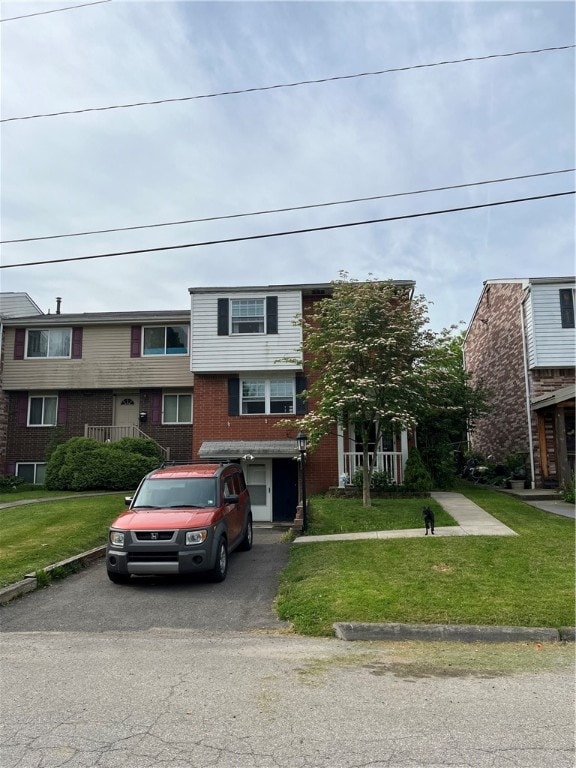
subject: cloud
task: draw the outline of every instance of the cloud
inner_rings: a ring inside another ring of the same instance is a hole
[[[5,124],[3,129],[2,228],[4,238],[127,226],[375,195],[574,166],[574,57],[570,51],[457,65],[193,101]],[[566,29],[572,28],[575,10],[570,3],[271,3],[134,2],[106,4],[4,25],[3,116],[193,95],[566,43]],[[415,281],[433,304],[432,321],[440,327],[470,317],[485,278],[573,273],[573,202],[566,199],[207,248],[0,271],[2,290],[25,290],[46,310],[62,295],[64,311],[186,308],[189,285],[329,282],[343,268],[359,279],[369,274]],[[569,189],[570,179],[558,178],[261,217],[6,246],[2,263],[88,255],[378,218]],[[4,15],[40,8],[44,4],[5,3]]]

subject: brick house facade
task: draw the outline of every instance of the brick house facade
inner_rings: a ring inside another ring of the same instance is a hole
[[[47,453],[51,446],[76,436],[87,436],[102,441],[139,436],[153,438],[171,459],[184,461],[192,459],[193,377],[189,369],[189,310],[161,312],[59,314],[7,318],[3,323],[2,384],[7,413],[6,434],[1,472],[20,475],[30,482],[42,483]]]
[[[299,495],[299,466],[296,442],[298,415],[305,413],[307,405],[299,396],[313,376],[307,359],[302,359],[302,330],[296,319],[312,310],[316,301],[329,300],[332,288],[330,284],[278,286],[191,288],[192,317],[191,367],[195,384],[195,413],[193,453],[201,458],[231,458],[242,462],[250,490],[255,520],[293,519]],[[359,455],[356,437],[350,435],[346,425],[335,425],[333,429],[306,458],[306,484],[308,493],[317,493],[337,485],[342,474],[352,475]],[[407,457],[407,438],[405,433],[396,446],[386,447],[374,446],[379,461],[386,459],[398,482],[402,480],[403,466]],[[413,282],[399,282],[399,285],[412,289]],[[286,427],[285,422],[293,420],[294,428]]]
[[[465,369],[477,380],[482,381],[491,392],[492,412],[478,421],[470,435],[470,447],[495,462],[504,462],[510,453],[524,453],[534,486],[556,486],[568,482],[574,470],[574,376],[575,350],[574,309],[574,278],[534,278],[528,279],[487,281],[474,312],[464,343]]]

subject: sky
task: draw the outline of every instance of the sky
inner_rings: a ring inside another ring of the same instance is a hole
[[[572,2],[300,2],[189,2],[117,0],[19,19],[9,18],[82,4],[80,2],[1,2],[2,84],[1,123],[1,240],[32,238],[222,216],[387,195],[575,168],[575,48],[429,67],[418,65],[574,44],[575,6]],[[60,296],[64,313],[183,309],[189,306],[188,287],[328,283],[345,271],[353,278],[413,280],[428,302],[431,327],[438,329],[470,320],[486,279],[574,275],[575,223],[573,195],[471,210],[290,235],[54,264],[46,261],[324,227],[573,191],[573,172],[537,178],[280,213],[94,235],[1,245],[0,291],[27,292],[43,311],[53,311]],[[138,102],[180,98],[366,73],[406,67],[403,71],[176,102],[23,120],[9,118]],[[32,266],[10,267],[21,262],[41,262]]]

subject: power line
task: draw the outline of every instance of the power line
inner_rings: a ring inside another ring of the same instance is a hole
[[[95,0],[94,2],[90,2],[72,6],[40,12],[3,19],[0,19],[0,23],[28,18],[30,17],[44,15],[59,12],[71,10],[88,6],[93,5],[104,3],[111,2],[111,0]]]
[[[575,167],[560,170],[536,173],[461,184],[422,189],[413,191],[401,192],[358,198],[320,203],[223,215],[192,219],[150,224],[105,229],[27,238],[0,240],[0,244],[12,244],[41,241],[138,230],[217,221],[312,209],[341,205],[437,192],[526,179],[567,173],[576,171]]]
[[[338,76],[257,87],[190,96],[112,105],[30,115],[4,118],[0,122],[8,122],[86,113],[145,106],[188,101],[287,88],[366,77],[382,75],[391,73],[477,61],[482,61],[492,59],[535,54],[576,48],[575,44],[569,45],[496,54],[430,63],[390,68],[381,70]]]
[[[292,230],[215,240],[181,244],[151,248],[67,258],[20,263],[8,265],[0,265],[1,269],[69,262],[74,262],[127,255],[151,253],[215,245],[241,242],[338,229],[402,220],[480,209],[538,200],[561,197],[575,194],[576,190],[572,191],[508,200],[463,207],[423,212],[412,214],[361,221]]]

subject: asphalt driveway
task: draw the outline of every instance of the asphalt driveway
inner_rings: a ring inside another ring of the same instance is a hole
[[[253,548],[248,552],[236,552],[231,555],[227,580],[217,585],[198,578],[182,580],[170,577],[133,579],[129,585],[114,585],[107,578],[104,559],[98,560],[87,569],[56,582],[46,589],[40,589],[0,608],[0,629],[4,632],[39,631],[85,632],[138,631],[154,628],[211,631],[247,631],[279,628],[285,625],[276,618],[273,607],[279,576],[288,559],[289,544],[281,542],[283,531],[279,529],[255,527]]]

